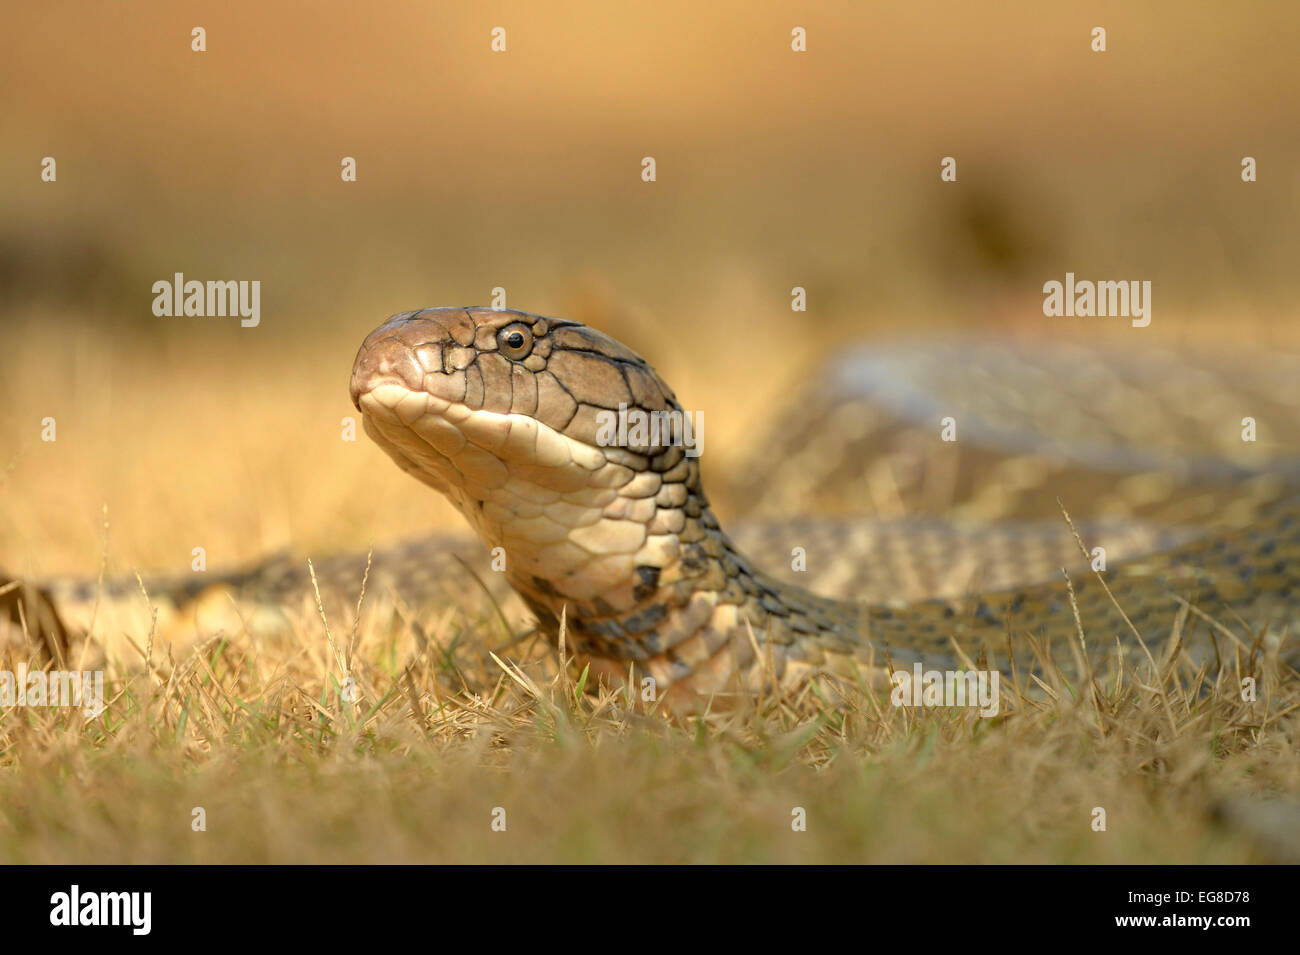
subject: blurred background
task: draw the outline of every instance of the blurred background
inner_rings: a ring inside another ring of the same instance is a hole
[[[406,478],[369,441],[342,442],[340,420],[353,413],[346,386],[356,345],[387,314],[426,305],[487,304],[499,285],[513,307],[594,322],[643,353],[706,420],[711,470],[734,468],[789,388],[815,373],[819,359],[851,342],[959,330],[1294,347],[1300,188],[1300,5],[1271,3],[818,3],[382,3],[53,2],[7,8],[0,50],[0,567],[27,574],[95,574],[106,543],[110,569],[188,569],[191,547],[206,546],[210,566],[237,564],[284,546],[315,554],[460,525],[445,503]],[[1122,320],[1045,319],[1041,285],[1069,270],[1081,277],[1152,280],[1154,321],[1139,333]],[[155,318],[151,285],[178,272],[194,279],[260,280],[261,326],[247,330],[232,318]],[[1241,182],[1241,157],[1256,157],[1259,182]],[[790,311],[791,287],[807,288],[808,312]],[[943,156],[957,158],[957,182],[939,181]],[[356,157],[358,182],[340,181],[342,157]],[[1089,49],[1094,26],[1107,29],[1107,53]],[[807,29],[807,53],[790,51],[794,26]],[[656,158],[658,181],[641,181],[642,156]],[[491,29],[505,27],[507,52],[491,52]],[[57,182],[40,180],[44,156],[57,159]],[[57,419],[57,442],[41,441],[41,420]],[[207,52],[191,52],[193,27],[206,29]]]

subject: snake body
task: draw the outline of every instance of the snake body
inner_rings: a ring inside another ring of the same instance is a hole
[[[396,314],[364,339],[353,366],[350,392],[369,434],[399,466],[455,503],[479,538],[425,537],[378,550],[306,561],[282,553],[249,568],[169,578],[0,582],[0,630],[44,637],[55,659],[79,635],[159,634],[173,644],[230,632],[269,637],[316,615],[320,596],[332,620],[352,614],[364,577],[370,613],[444,604],[476,576],[498,602],[519,598],[553,641],[565,620],[567,647],[612,682],[636,673],[679,695],[745,692],[826,672],[871,679],[916,662],[950,667],[968,661],[1029,669],[1042,653],[1070,670],[1079,650],[1096,657],[1176,634],[1193,658],[1216,660],[1286,638],[1298,615],[1300,364],[1280,354],[1182,355],[1158,350],[961,338],[847,351],[774,414],[744,394],[753,444],[726,495],[744,507],[725,533],[705,493],[701,461],[668,440],[654,446],[618,445],[598,435],[601,411],[683,411],[672,390],[644,359],[606,334],[577,323],[508,310],[455,308]],[[1241,440],[1245,417],[1258,424],[1258,441]],[[956,421],[956,441],[940,438],[944,418]]]
[[[1000,579],[994,587],[920,600],[876,592],[873,600],[828,598],[759,568],[723,529],[705,494],[699,460],[661,434],[657,443],[630,433],[623,444],[611,443],[601,424],[620,407],[645,413],[684,412],[673,391],[644,359],[611,337],[579,323],[505,309],[433,308],[394,315],[366,337],[355,359],[349,390],[369,435],[404,471],[449,498],[488,549],[504,557],[504,577],[553,639],[564,621],[568,646],[599,675],[625,680],[633,670],[675,693],[710,695],[796,682],[821,672],[886,677],[890,666],[952,662],[956,653],[1005,665],[1004,651],[1013,639],[1041,649],[1066,640],[1113,652],[1115,636],[1130,645],[1133,632],[1165,635],[1176,622],[1214,642],[1240,623],[1246,636],[1285,632],[1300,610],[1300,503],[1292,494],[1288,466],[1246,466],[1180,456],[1177,442],[1136,452],[1185,467],[1190,485],[1235,488],[1252,502],[1249,522],[1214,533],[1147,537],[1156,550],[1110,566],[1103,572],[1034,580]],[[1114,466],[1095,443],[1074,459],[1057,454],[1061,479]],[[787,564],[800,535],[787,529],[787,536],[766,537],[765,566]],[[1074,543],[1061,522],[1052,556]],[[839,562],[835,554],[821,551],[810,561]]]

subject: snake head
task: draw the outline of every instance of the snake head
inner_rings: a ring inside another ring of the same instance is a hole
[[[622,680],[632,660],[660,686],[701,693],[716,691],[741,672],[750,687],[812,665],[828,652],[853,652],[852,620],[820,598],[779,585],[754,570],[721,530],[700,487],[697,420],[693,439],[667,428],[640,430],[634,422],[666,413],[686,420],[671,390],[639,355],[601,332],[570,322],[508,310],[437,308],[395,315],[365,338],[354,363],[350,392],[368,433],[402,468],[450,498],[491,551],[505,553],[505,575],[553,639],[567,610],[568,646],[591,662],[595,677]],[[760,667],[755,640],[766,642],[773,650]],[[627,421],[628,427],[611,427],[611,419]]]
[[[365,430],[400,467],[450,498],[489,547],[504,546],[509,559],[508,576],[519,590],[541,596],[633,604],[633,589],[651,572],[676,560],[687,498],[698,485],[698,463],[681,444],[610,440],[609,420],[621,409],[681,413],[672,392],[641,357],[609,336],[577,323],[501,309],[435,308],[395,315],[366,337],[356,357],[351,378],[351,398],[363,416]]]

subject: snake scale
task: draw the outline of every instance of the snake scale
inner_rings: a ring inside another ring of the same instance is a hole
[[[881,678],[888,665],[953,664],[958,655],[1005,668],[1007,649],[1070,654],[1063,640],[1094,654],[1132,651],[1134,632],[1160,640],[1179,622],[1186,647],[1204,656],[1220,652],[1219,641],[1286,637],[1299,609],[1300,504],[1293,442],[1300,378],[1293,363],[1271,355],[1200,368],[1155,350],[1097,355],[1079,349],[968,339],[847,353],[807,387],[785,418],[756,415],[752,425],[790,438],[778,455],[762,444],[731,488],[751,513],[733,536],[724,531],[705,492],[700,461],[666,433],[611,442],[601,429],[606,411],[685,412],[673,391],[643,358],[605,333],[575,322],[498,308],[431,308],[394,315],[366,337],[354,361],[349,391],[369,436],[408,474],[450,499],[499,563],[495,567],[553,641],[564,617],[567,645],[599,678],[625,680],[631,667],[678,695],[748,692],[825,673]],[[443,538],[411,543],[376,556],[379,578],[400,593],[457,573],[448,555],[469,556],[464,544]],[[224,580],[241,593],[267,595],[302,587],[301,572],[275,560]],[[88,602],[87,585],[41,590],[60,611]],[[318,564],[322,579],[355,582],[356,559]],[[1103,506],[1070,528],[1060,512],[1073,499]],[[1260,422],[1261,441],[1244,443],[1239,430],[1246,415]],[[1099,540],[1106,546],[1105,570],[1084,557]],[[1057,396],[1050,428],[1042,424],[1044,393]],[[956,427],[956,441],[940,437],[944,420]],[[864,511],[885,515],[869,523],[847,515]]]

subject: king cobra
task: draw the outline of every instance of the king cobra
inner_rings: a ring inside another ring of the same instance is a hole
[[[431,308],[394,315],[367,336],[354,359],[349,392],[370,437],[407,473],[446,497],[470,523],[482,547],[439,535],[375,553],[369,593],[390,591],[412,606],[476,561],[493,596],[516,592],[547,636],[608,682],[650,678],[675,701],[795,685],[819,673],[877,682],[893,667],[1062,663],[1064,669],[1117,654],[1151,653],[1145,642],[1171,637],[1193,659],[1223,666],[1264,649],[1292,653],[1289,635],[1300,605],[1296,556],[1300,554],[1299,369],[1294,360],[1258,352],[1235,364],[1223,356],[1192,359],[1151,347],[1104,350],[960,338],[847,352],[806,386],[784,416],[754,409],[746,431],[761,436],[731,489],[749,513],[726,534],[705,493],[700,461],[670,428],[610,441],[609,414],[685,414],[672,389],[643,358],[605,333],[578,323],[501,308]],[[0,585],[0,606],[57,645],[70,634],[167,631],[167,620],[104,615],[129,606],[167,615],[201,635],[214,631],[193,608],[236,601],[246,610],[232,626],[252,633],[295,600],[315,606],[312,590],[355,595],[368,566],[365,554],[316,561],[310,580],[301,561],[280,556],[232,574],[148,581],[148,606],[135,579]],[[1260,440],[1242,441],[1246,421]]]
[[[487,547],[504,557],[504,576],[553,640],[564,623],[569,648],[598,675],[619,681],[635,671],[678,693],[707,695],[796,683],[818,673],[857,674],[875,682],[892,666],[981,658],[1005,666],[1004,649],[1025,638],[1041,648],[1065,639],[1111,652],[1145,634],[1167,633],[1180,616],[1186,630],[1222,640],[1238,624],[1246,636],[1284,633],[1300,605],[1295,558],[1300,552],[1300,510],[1290,493],[1289,464],[1265,470],[1266,499],[1247,525],[1197,536],[1095,573],[1079,573],[953,597],[913,600],[838,600],[820,596],[758,568],[721,528],[703,488],[700,460],[662,428],[659,435],[627,429],[623,445],[610,441],[609,413],[684,413],[673,391],[643,358],[611,337],[585,325],[511,310],[433,308],[393,315],[364,339],[355,361],[349,390],[369,435],[404,471],[450,499]],[[1260,477],[1239,465],[1208,459],[1185,462],[1194,484],[1244,485]]]

